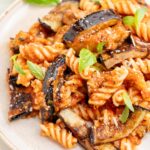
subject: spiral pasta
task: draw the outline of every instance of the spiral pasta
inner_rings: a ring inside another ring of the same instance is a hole
[[[135,149],[135,145],[131,142],[129,138],[125,138],[121,140],[120,145],[120,150],[134,150]]]
[[[31,43],[30,44],[22,46],[20,46],[20,54],[21,54],[23,58],[30,60],[33,62],[37,63],[41,63],[45,61],[45,60],[49,61],[53,61],[58,55],[64,53],[64,45],[60,43],[56,43],[55,45],[51,46],[44,46],[39,44]]]
[[[128,74],[128,70],[124,67],[117,68],[119,67],[116,68],[112,71],[108,73],[104,73],[103,76],[104,80],[100,86],[98,87],[94,86],[95,82],[93,82],[93,79],[87,82],[88,86],[88,87],[90,94],[89,104],[95,105],[97,106],[101,106],[105,104],[107,100],[108,100],[112,97],[113,93],[115,93],[117,90],[121,85],[127,76]]]
[[[133,59],[125,60],[123,63],[124,66],[128,68],[132,68],[132,69],[141,71],[143,74],[149,74],[150,72],[150,60],[149,59],[145,59],[137,58],[138,59]]]
[[[77,141],[77,139],[76,138],[72,136],[72,134],[65,129],[61,129],[58,125],[52,123],[48,123],[46,124],[42,124],[41,126],[42,132],[43,132],[45,136],[49,137],[56,141],[64,147],[67,148],[72,148],[76,145]]]
[[[93,77],[93,76],[97,76],[100,75],[100,72],[94,68],[90,67],[85,68],[82,72],[79,72],[79,57],[78,59],[75,55],[75,51],[71,48],[72,49],[69,49],[66,55],[66,63],[71,70],[82,77],[83,79],[87,80]]]
[[[83,104],[78,104],[77,106],[73,107],[73,111],[84,119],[88,121],[93,120],[98,120],[100,116],[100,112],[99,109],[91,107],[89,107]]]
[[[127,15],[131,15],[135,14],[136,10],[141,7],[140,6],[135,0],[104,0],[100,2],[102,9],[112,9],[119,13],[120,14]]]
[[[97,11],[100,7],[100,5],[95,2],[91,0],[85,0],[87,1],[83,0],[80,0],[80,4],[78,5],[80,5],[80,9],[87,11],[92,11],[90,12],[94,11]]]

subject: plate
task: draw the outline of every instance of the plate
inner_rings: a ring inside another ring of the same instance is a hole
[[[37,21],[38,18],[46,14],[50,11],[51,7],[43,7],[33,6],[26,4],[22,1],[18,0],[16,0],[0,17],[0,136],[8,146],[10,149],[15,150],[51,150],[60,150],[64,149],[51,140],[48,139],[44,137],[40,136],[40,133],[39,120],[35,118],[18,120],[11,123],[7,121],[8,115],[9,100],[10,98],[8,92],[8,90],[6,78],[7,69],[9,66],[9,41],[10,37],[13,37],[21,30],[27,31],[33,23]],[[146,134],[146,135],[142,141],[142,144],[136,149],[141,150],[149,150],[150,144],[149,142],[150,138],[150,134]],[[73,150],[80,150],[82,149],[79,145]]]

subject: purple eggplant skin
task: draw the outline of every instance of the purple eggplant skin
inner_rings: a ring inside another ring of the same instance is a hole
[[[57,76],[58,72],[58,70],[59,68],[64,66],[65,64],[65,56],[63,55],[56,58],[56,59],[48,69],[45,76],[43,83],[43,91],[45,95],[45,98],[47,105],[49,100],[52,101],[53,101],[53,83]]]
[[[10,102],[8,116],[9,121],[11,121],[24,117],[28,115],[32,112],[32,97],[30,93],[26,93],[25,90],[25,88],[21,85],[19,85],[15,82],[17,82],[17,77],[12,75],[10,75],[10,70],[8,70],[8,80],[9,86],[10,98],[11,96]]]
[[[95,12],[81,19],[80,19],[74,23],[72,27],[69,30],[63,37],[64,42],[73,42],[73,41],[77,35],[81,32],[90,28],[94,26],[102,23],[112,19],[116,19],[119,20],[120,18],[119,16],[115,14],[112,10],[100,10],[102,11]]]

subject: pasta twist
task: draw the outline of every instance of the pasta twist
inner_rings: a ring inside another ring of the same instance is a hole
[[[136,10],[141,7],[140,6],[135,0],[102,0],[100,4],[101,4],[103,10],[104,9],[112,9],[118,13],[120,14],[127,15],[131,15],[135,14]]]
[[[143,74],[149,74],[150,72],[150,60],[149,59],[145,59],[137,58],[138,59],[133,59],[125,60],[123,63],[124,66],[128,68],[131,68],[132,69],[141,71]]]
[[[94,12],[92,11],[97,11],[100,7],[100,5],[95,2],[91,0],[80,0],[80,5],[79,3],[80,9],[87,11]]]
[[[71,48],[72,49],[69,49],[66,55],[66,63],[71,70],[82,77],[83,79],[87,80],[93,77],[93,76],[97,76],[100,75],[100,72],[94,68],[93,67],[89,67],[85,68],[82,72],[79,72],[79,57],[78,59],[75,55],[75,51]]]
[[[51,123],[50,123],[43,125],[42,123],[41,127],[42,131],[43,132],[45,136],[49,137],[56,141],[64,147],[67,148],[72,148],[77,144],[77,140],[76,138],[72,136],[72,134],[65,129],[61,129],[58,125]]]
[[[57,56],[64,53],[64,45],[60,43],[57,43],[52,46],[44,46],[40,44],[31,43],[27,45],[22,46],[24,45],[21,45],[20,48],[20,54],[21,54],[23,58],[30,60],[36,63],[41,63],[45,61],[45,60],[49,61],[53,61]]]
[[[73,111],[85,120],[89,121],[92,120],[98,120],[100,116],[100,112],[99,109],[98,109],[91,107],[85,106],[87,105],[78,104],[77,106],[73,107]]]
[[[124,93],[128,93],[131,100],[132,104],[138,105],[142,100],[143,102],[143,99],[141,95],[140,91],[133,87],[130,87],[128,91],[125,89],[121,89],[119,90],[115,93],[114,94],[112,98],[113,104],[117,107],[121,105],[125,105],[124,102],[123,95]]]
[[[101,106],[105,104],[107,100],[109,100],[112,96],[117,90],[121,85],[127,76],[128,75],[128,71],[125,67],[121,66],[123,67],[118,68],[120,67],[115,68],[113,71],[104,73],[103,76],[103,81],[99,86],[98,88],[96,85],[93,84],[97,84],[93,81],[93,79],[88,81],[88,88],[90,95],[89,104],[95,105],[97,106]]]

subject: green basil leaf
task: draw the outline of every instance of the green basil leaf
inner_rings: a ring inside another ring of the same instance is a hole
[[[44,75],[45,76],[43,71],[42,68],[35,64],[30,61],[27,61],[27,64],[31,72],[37,79],[42,80],[44,79]]]
[[[123,94],[123,98],[126,106],[133,112],[134,112],[134,109],[130,98],[128,94],[126,92]]]
[[[140,23],[144,17],[148,9],[145,7],[141,7],[143,8],[138,9],[135,14],[135,24],[136,30],[138,30]]]
[[[16,60],[18,56],[18,54],[14,55],[11,57],[11,61],[12,60],[14,65],[13,66],[14,68],[19,74],[26,75],[26,74],[20,65]]]
[[[60,0],[25,0],[25,2],[32,4],[45,5],[53,4],[56,3],[56,4],[60,2]]]
[[[123,23],[126,25],[130,26],[134,26],[135,19],[134,16],[127,16],[123,18]]]
[[[98,53],[102,54],[104,45],[107,43],[105,42],[101,42],[97,45],[97,49]]]
[[[97,62],[96,56],[89,50],[84,48],[82,49],[81,50],[79,56],[79,71],[81,72],[87,67],[91,66]]]
[[[119,119],[122,123],[126,123],[127,120],[129,116],[129,108],[126,106],[123,111]]]

